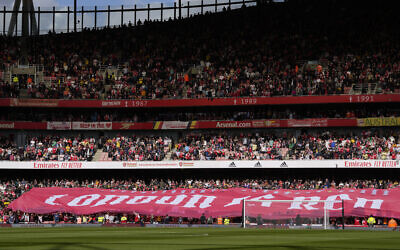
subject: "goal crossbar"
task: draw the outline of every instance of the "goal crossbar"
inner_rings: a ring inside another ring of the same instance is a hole
[[[242,216],[242,220],[243,228],[246,228],[246,203],[252,202],[259,203],[291,203],[295,204],[320,203],[328,204],[331,203],[337,203],[337,201],[327,200],[259,200],[243,199]],[[328,229],[329,221],[329,212],[326,206],[324,206],[323,209],[323,225],[324,229]],[[265,207],[266,210],[269,207]],[[343,206],[342,209],[344,209]]]

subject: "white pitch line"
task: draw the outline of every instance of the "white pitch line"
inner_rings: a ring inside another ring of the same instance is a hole
[[[190,236],[188,237],[197,236],[210,236],[207,234],[194,234],[190,235],[181,235],[184,236]]]

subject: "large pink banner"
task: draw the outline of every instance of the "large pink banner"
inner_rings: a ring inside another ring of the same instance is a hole
[[[10,204],[11,209],[25,212],[43,214],[57,212],[66,212],[74,214],[89,214],[105,212],[131,213],[135,212],[148,215],[164,215],[190,217],[200,217],[203,212],[207,216],[242,216],[243,199],[264,202],[247,202],[252,208],[248,215],[261,214],[265,217],[286,211],[287,217],[293,217],[299,214],[303,216],[319,216],[326,205],[330,217],[341,216],[342,199],[345,201],[345,216],[368,216],[372,214],[376,216],[400,218],[400,189],[346,189],[338,190],[334,189],[314,190],[256,190],[237,188],[223,190],[181,189],[161,191],[132,191],[84,188],[34,188]],[[296,201],[283,203],[269,202],[271,200],[294,200]],[[317,203],[321,200],[331,201],[328,203]]]

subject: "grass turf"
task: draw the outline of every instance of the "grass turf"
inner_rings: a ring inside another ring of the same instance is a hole
[[[400,249],[400,232],[366,231],[347,231],[299,230],[242,229],[238,228],[121,228],[6,228],[0,228],[0,249],[58,249],[62,250],[75,249],[101,250],[106,249],[216,249],[222,250],[227,249],[301,249],[305,250],[324,249]]]

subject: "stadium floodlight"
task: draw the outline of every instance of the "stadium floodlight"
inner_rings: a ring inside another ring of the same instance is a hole
[[[344,209],[343,202],[322,200],[304,199],[304,197],[298,197],[301,199],[289,200],[243,200],[242,217],[242,224],[244,228],[249,227],[259,226],[275,228],[308,228],[327,229],[331,228],[330,223],[330,214],[331,210],[334,210],[335,217],[342,217],[342,221],[344,221],[342,216]]]

